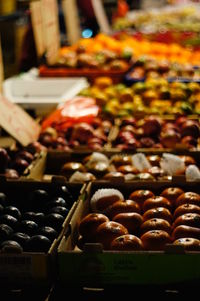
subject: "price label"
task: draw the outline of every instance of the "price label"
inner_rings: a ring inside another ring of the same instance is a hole
[[[79,40],[81,36],[80,23],[77,7],[76,1],[74,0],[63,0],[62,2],[62,6],[64,14],[66,27],[67,31],[67,36],[70,44],[74,44],[75,43]]]
[[[42,37],[44,36],[43,29],[42,9],[41,1],[35,1],[30,3],[31,20],[33,29],[34,36],[36,47],[38,57],[40,57],[44,54],[45,50],[44,38]]]
[[[44,39],[45,42],[46,54],[48,64],[53,65],[57,61],[59,49],[60,49],[60,36],[59,27],[58,12],[58,8],[57,1],[55,0],[43,0],[41,1],[42,7],[42,11]]]
[[[40,130],[40,126],[33,120],[29,114],[25,112],[22,108],[15,104],[9,101],[4,97],[0,94],[0,125],[3,128],[12,136],[19,142],[24,146],[25,146],[37,140],[39,136]]]

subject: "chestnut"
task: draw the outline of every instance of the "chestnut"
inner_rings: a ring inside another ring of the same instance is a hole
[[[181,205],[176,208],[173,214],[174,220],[178,217],[186,213],[196,213],[200,214],[200,206],[192,204],[186,203]]]
[[[43,189],[36,189],[31,192],[29,196],[29,205],[31,209],[39,210],[43,210],[45,206],[49,199],[49,195],[47,191]]]
[[[188,237],[186,238],[180,238],[174,241],[173,244],[176,245],[181,246],[185,249],[183,250],[190,251],[200,251],[200,240],[198,239]]]
[[[17,170],[9,168],[7,168],[6,170],[5,168],[5,173],[4,174],[6,178],[14,179],[18,179],[20,176],[18,172],[17,171]]]
[[[110,248],[111,250],[124,251],[134,251],[143,250],[143,244],[141,240],[141,239],[134,235],[130,234],[126,234],[121,236],[120,236],[116,238],[111,242],[111,246]]]
[[[27,161],[24,159],[20,158],[16,158],[12,163],[12,168],[16,170],[19,174],[22,174],[29,165],[28,161]]]
[[[192,192],[189,191],[189,192],[182,193],[176,200],[175,204],[176,206],[177,207],[183,204],[187,203],[196,205],[200,206],[200,195],[198,193]]]
[[[143,208],[143,204],[145,200],[149,198],[154,197],[154,193],[153,192],[149,190],[141,189],[142,190],[136,190],[134,191],[129,195],[129,199],[134,200],[136,202],[137,202],[141,209]]]
[[[10,158],[6,149],[0,147],[0,173],[4,172],[2,173],[4,173],[5,169],[7,168],[10,161]]]
[[[122,225],[119,223],[112,221],[107,221],[109,222],[105,222],[99,225],[96,231],[96,240],[97,242],[102,244],[104,249],[110,249],[111,243],[116,237],[126,234],[128,234],[128,230]]]
[[[17,153],[16,157],[19,158],[26,160],[29,164],[33,161],[34,157],[33,154],[32,154],[29,152],[25,150],[21,150],[21,151]]]
[[[79,224],[79,234],[87,241],[95,241],[95,238],[97,227],[101,224],[107,221],[109,221],[109,219],[106,215],[99,213],[90,213],[81,219],[81,220]]]
[[[143,217],[144,221],[154,218],[160,218],[165,220],[169,222],[170,223],[171,223],[173,218],[172,214],[167,208],[161,207],[155,207],[157,208],[152,208],[144,212]]]
[[[171,242],[170,236],[166,231],[162,230],[152,230],[145,232],[140,238],[143,243],[144,247],[144,249],[149,250],[153,250],[157,251],[164,250],[164,249],[166,245],[167,244]]]
[[[165,231],[170,234],[171,230],[171,226],[169,222],[166,220],[159,218],[154,218],[147,220],[143,222],[140,228],[141,235],[148,231],[153,230],[161,230]]]
[[[140,213],[140,211],[141,211],[139,206],[135,201],[131,200],[127,200],[123,201],[120,200],[107,207],[104,212],[106,215],[112,219],[114,216],[120,213],[131,212],[135,212]]]
[[[177,225],[179,226],[175,227],[171,235],[173,240],[175,240],[179,238],[184,238],[188,237],[193,238],[200,239],[200,229],[195,227],[193,227],[186,225]]]
[[[191,213],[186,213],[181,215],[176,218],[173,224],[173,228],[177,227],[179,225],[186,225],[198,228],[200,228],[200,214],[196,213],[193,213],[189,212]]]
[[[182,189],[178,187],[169,187],[167,188],[166,188],[162,191],[160,195],[166,198],[170,201],[171,201],[172,206],[174,206],[177,198],[183,193],[184,193],[183,189]]]
[[[112,220],[121,224],[127,229],[130,234],[138,234],[140,227],[141,226],[143,222],[143,218],[139,213],[135,212],[127,212],[123,213],[120,213],[114,216]]]
[[[172,207],[171,202],[169,200],[162,196],[155,196],[150,198],[149,198],[144,201],[143,206],[143,210],[144,212],[149,209],[159,207],[164,207],[170,210],[171,212]]]

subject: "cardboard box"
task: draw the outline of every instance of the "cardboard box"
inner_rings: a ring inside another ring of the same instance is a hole
[[[1,281],[0,286],[7,286],[17,288],[25,287],[29,285],[36,285],[40,286],[51,285],[55,280],[57,276],[57,261],[56,263],[57,248],[64,232],[66,232],[66,229],[69,222],[78,203],[79,196],[84,185],[71,185],[67,184],[61,180],[54,179],[50,182],[25,180],[21,181],[9,181],[0,179],[0,191],[5,193],[9,200],[15,200],[16,206],[24,198],[25,203],[29,201],[26,196],[31,191],[35,189],[44,189],[51,195],[58,188],[62,186],[66,186],[73,197],[74,201],[62,225],[62,227],[58,236],[53,242],[48,252],[47,253],[41,252],[28,252],[16,253],[15,251],[3,253],[1,249],[0,256],[0,277]]]
[[[89,211],[89,201],[91,196],[98,188],[117,188],[127,197],[133,191],[137,189],[150,189],[158,193],[162,191],[164,188],[169,187],[169,183],[164,183],[144,184],[140,182],[135,184],[131,183],[118,184],[110,183],[105,184],[90,183],[87,188],[78,205],[68,226],[68,232],[62,239],[58,249],[58,261],[59,281],[64,285],[77,285],[91,287],[103,287],[111,285],[177,285],[186,283],[194,285],[200,281],[200,252],[186,252],[181,248],[176,247],[169,244],[165,251],[133,251],[129,252],[125,251],[106,251],[102,250],[101,244],[86,244],[83,251],[77,248],[77,241],[79,236],[78,231],[78,225],[82,217],[86,215]],[[198,183],[190,183],[186,186],[184,182],[178,185],[186,191],[195,191],[200,192]],[[177,184],[170,184],[170,186],[177,186]]]

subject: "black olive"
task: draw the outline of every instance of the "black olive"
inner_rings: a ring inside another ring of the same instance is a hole
[[[53,207],[58,206],[67,207],[67,204],[65,200],[63,199],[65,198],[59,197],[55,197],[55,198],[46,204],[46,209],[48,210]]]
[[[30,238],[30,236],[28,234],[20,232],[15,232],[11,237],[11,239],[17,242],[24,248],[25,245]]]
[[[17,207],[13,206],[7,206],[6,208],[5,206],[4,213],[4,214],[8,214],[13,216],[18,219],[22,218],[21,217],[21,213],[19,209]]]
[[[9,226],[6,224],[0,224],[0,240],[1,242],[5,240],[8,240],[12,234],[13,233],[13,229]]]
[[[41,189],[37,189],[37,190],[32,191],[29,196],[29,202],[30,208],[32,208],[34,210],[43,210],[43,209],[48,201],[49,197],[49,196],[46,190]]]
[[[19,231],[25,233],[29,235],[33,235],[37,233],[38,227],[37,223],[33,222],[35,221],[29,220],[22,220],[19,226]]]
[[[6,196],[3,192],[0,192],[0,203],[2,206],[6,206],[7,205],[7,201]]]
[[[64,221],[64,217],[61,215],[57,213],[51,213],[45,216],[45,221],[44,221],[46,226],[48,226],[53,227],[56,231],[60,231],[63,223]]]
[[[27,242],[26,247],[26,251],[37,252],[48,252],[51,246],[51,242],[46,236],[42,235],[35,235],[30,238],[31,239]]]
[[[58,237],[58,232],[56,230],[49,226],[44,226],[38,229],[38,233],[41,235],[43,235],[50,239],[52,243],[54,239]]]
[[[14,217],[14,216],[7,214],[2,214],[4,215],[0,216],[0,223],[6,224],[12,228],[14,229],[18,226],[18,222],[17,218]]]
[[[23,251],[23,249],[21,245],[17,242],[13,240],[7,240],[3,242],[2,242],[0,246],[0,247],[3,252],[14,253],[22,253]]]
[[[63,216],[64,217],[66,217],[69,211],[68,209],[62,206],[58,206],[51,208],[49,211],[49,213],[57,213]]]

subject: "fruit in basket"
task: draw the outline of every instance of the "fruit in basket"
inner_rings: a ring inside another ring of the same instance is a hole
[[[185,146],[187,148],[193,148],[197,147],[198,143],[198,140],[192,136],[184,136],[181,140],[181,144]]]
[[[39,227],[38,232],[41,236],[42,235],[46,236],[51,242],[53,242],[55,238],[56,239],[58,236],[58,232],[53,228],[49,226],[44,226],[40,228]]]
[[[20,151],[16,154],[17,159],[18,158],[20,158],[26,160],[29,164],[33,161],[34,157],[33,154],[25,150],[22,150]]]
[[[171,201],[172,206],[174,206],[177,198],[182,194],[184,193],[183,189],[182,189],[179,187],[170,187],[166,188],[162,191],[160,195],[166,198]]]
[[[175,227],[171,235],[173,240],[175,240],[181,238],[186,238],[188,237],[193,238],[200,239],[200,229],[195,227],[193,227],[186,225],[180,225],[176,227]]]
[[[143,234],[148,231],[153,230],[161,230],[165,231],[170,234],[171,230],[171,226],[169,222],[167,220],[160,218],[152,218],[143,222],[140,228],[140,233]]]
[[[23,248],[23,250],[27,242],[30,238],[31,237],[27,234],[22,232],[15,232],[11,237],[11,239],[19,243]]]
[[[69,211],[66,207],[60,206],[56,206],[51,208],[50,208],[48,212],[49,213],[57,213],[63,216],[64,217],[66,217]]]
[[[154,196],[152,197],[151,197],[145,200],[143,204],[143,210],[144,212],[149,209],[159,207],[163,207],[169,209],[171,212],[172,207],[171,202],[166,198],[162,196]]]
[[[124,200],[124,196],[123,195],[118,189],[112,188],[101,188],[103,189],[98,189],[92,196],[90,202],[90,206],[93,212],[102,212],[106,209],[111,205],[120,200],[122,201]]]
[[[12,163],[12,168],[16,170],[19,174],[22,174],[29,165],[28,161],[27,161],[24,159],[17,157]]]
[[[135,234],[139,233],[140,226],[141,226],[143,222],[143,218],[139,213],[135,212],[123,212],[125,213],[120,213],[116,215],[112,218],[112,220],[121,224],[127,229],[130,234]]]
[[[38,229],[38,224],[35,222],[31,220],[24,220],[20,221],[20,223],[18,229],[19,231],[27,234],[31,236],[32,235],[36,234]]]
[[[48,252],[51,246],[51,242],[46,236],[42,235],[33,235],[27,242],[25,250],[27,251],[34,252]]]
[[[66,162],[68,163],[64,163],[61,168],[61,174],[67,177],[68,178],[76,171],[84,172],[86,171],[85,168],[81,162]]]
[[[78,229],[79,229],[79,234],[83,237],[85,241],[95,241],[96,231],[99,225],[110,220],[109,219],[106,215],[99,213],[89,213],[81,219]]]
[[[134,251],[143,250],[143,244],[140,238],[134,235],[130,234],[127,234],[120,236],[116,238],[111,242],[111,246],[110,248],[111,250],[124,251]]]
[[[29,195],[29,202],[28,204],[31,209],[42,210],[43,210],[45,206],[49,199],[49,195],[47,191],[43,189],[36,189],[32,191],[31,191]]]
[[[90,124],[82,122],[82,123],[75,124],[72,131],[71,140],[77,140],[81,143],[82,143],[86,144],[89,139],[94,137],[94,133],[93,135],[94,130],[92,126]]]
[[[2,148],[0,148],[0,173],[5,172],[3,171],[7,168],[9,161],[10,163],[10,158],[6,149]]]
[[[198,193],[189,191],[190,192],[185,192],[183,193],[177,198],[175,203],[176,207],[180,206],[180,205],[188,203],[188,204],[192,204],[200,206],[200,195]]]
[[[173,214],[174,220],[178,217],[186,213],[196,213],[200,214],[200,206],[192,204],[186,203],[181,205],[176,208]]]
[[[173,243],[174,245],[183,247],[184,250],[189,251],[200,251],[200,240],[198,239],[188,237],[186,238],[180,238],[174,241]]]
[[[18,219],[13,216],[9,214],[4,214],[0,216],[0,224],[6,224],[12,228],[13,230],[17,228],[18,226]]]
[[[161,131],[160,138],[160,142],[162,143],[163,147],[168,148],[175,148],[177,143],[179,143],[181,138],[180,134],[177,132],[171,129],[169,129],[165,131]]]
[[[149,116],[144,119],[143,129],[145,137],[146,136],[156,136],[160,134],[162,126],[162,122],[161,119],[155,116]]]
[[[16,253],[22,253],[23,249],[21,245],[17,242],[13,240],[6,240],[2,242],[0,246],[1,251],[5,253],[6,252],[7,254],[7,252],[11,253],[9,252]]]
[[[165,249],[166,244],[167,244],[171,243],[171,239],[169,234],[166,231],[162,230],[152,230],[145,232],[140,238],[143,243],[144,247],[144,249],[149,250],[156,251],[160,251]]]
[[[113,221],[107,221],[109,222],[105,222],[99,225],[96,231],[96,240],[97,242],[102,244],[104,249],[110,249],[112,241],[117,237],[122,236],[120,235],[128,234],[128,230],[121,224]]]
[[[113,155],[110,160],[111,163],[113,164],[117,167],[123,165],[128,165],[132,164],[132,160],[130,155],[126,155],[116,154],[117,155]]]
[[[194,165],[196,164],[196,160],[191,156],[187,155],[179,155],[179,158],[181,158],[185,164],[185,166]]]
[[[0,205],[4,206],[3,207],[7,205],[7,199],[5,193],[1,192],[0,193]]]
[[[13,216],[19,220],[21,217],[21,213],[19,209],[17,207],[13,206],[6,206],[4,209],[4,214],[8,214]]]
[[[63,223],[65,219],[61,214],[55,213],[50,213],[46,215],[45,214],[44,222],[45,226],[49,226],[54,228],[55,230],[59,232],[61,230],[62,226]]]
[[[154,193],[152,191],[144,189],[139,189],[141,190],[136,190],[132,192],[129,196],[129,199],[134,200],[139,205],[141,209],[143,208],[143,204],[145,200],[149,198],[154,197]]]
[[[153,148],[155,145],[155,140],[149,137],[143,137],[140,139],[141,147],[146,148]]]
[[[153,208],[148,210],[144,212],[143,217],[144,221],[154,218],[158,218],[166,220],[170,223],[171,223],[173,218],[172,214],[167,208],[161,207],[156,207],[158,208]]]
[[[17,171],[17,170],[9,168],[7,168],[6,170],[5,168],[5,173],[4,174],[6,178],[14,179],[18,179],[20,176],[18,172]]]
[[[200,127],[198,122],[193,120],[188,120],[190,119],[187,120],[182,124],[181,129],[181,135],[182,137],[187,136],[191,136],[196,139],[200,137]]]
[[[113,171],[106,173],[103,177],[103,179],[108,180],[118,179],[122,179],[124,178],[124,174],[120,172],[114,171]]]
[[[138,174],[139,171],[132,165],[128,165],[129,164],[125,165],[122,165],[117,168],[117,171],[123,174],[127,174],[130,173],[134,174]]]
[[[1,223],[0,226],[0,242],[3,242],[4,240],[8,240],[11,236],[13,234],[13,230],[12,227],[9,226],[9,225]]]
[[[188,212],[190,213],[185,213],[180,216],[177,217],[174,221],[173,226],[172,224],[173,228],[174,228],[180,225],[187,225],[193,227],[200,228],[200,214],[196,213],[192,213]]]
[[[27,145],[25,149],[29,152],[34,155],[36,153],[38,153],[42,151],[46,150],[46,147],[39,142],[40,141],[35,141]]]
[[[140,208],[136,201],[130,200],[120,200],[116,202],[105,208],[104,213],[112,219],[115,216],[120,213],[133,212],[140,213]]]

